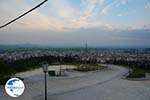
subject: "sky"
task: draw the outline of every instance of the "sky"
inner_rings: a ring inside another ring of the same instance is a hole
[[[27,15],[15,22],[11,24],[4,28],[0,29],[0,44],[32,44],[54,46],[81,46],[87,43],[90,46],[98,47],[109,46],[114,47],[112,46],[119,47],[150,47],[150,0],[48,0],[44,5]],[[19,15],[35,6],[43,0],[0,0],[0,26],[13,19]]]

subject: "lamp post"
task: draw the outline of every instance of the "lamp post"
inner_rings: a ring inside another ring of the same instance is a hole
[[[59,60],[60,68],[60,73],[59,73],[61,77],[62,73],[62,65],[61,67],[62,58],[63,57],[59,56]]]
[[[131,73],[130,66],[130,62],[128,62],[129,74]]]
[[[45,100],[47,100],[47,79],[46,75],[48,71],[48,64],[46,62],[42,64],[42,68],[45,76]]]
[[[86,62],[86,66],[87,64],[88,57],[87,54],[87,44],[85,44],[85,50]]]

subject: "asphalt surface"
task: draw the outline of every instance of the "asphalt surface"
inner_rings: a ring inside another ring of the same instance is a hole
[[[68,76],[60,77],[48,77],[47,82],[48,88],[48,100],[150,100],[150,82],[149,80],[139,81],[135,81],[127,80],[122,78],[124,74],[125,74],[129,71],[128,70],[122,67],[117,66],[113,65],[108,65],[110,66],[106,69],[100,71],[88,72],[84,73],[78,72],[71,71],[73,72],[67,72]],[[5,93],[4,86],[0,86],[0,100],[44,100],[44,77],[42,73],[38,74],[35,74],[25,78],[24,82],[26,87],[25,91],[23,95],[17,98],[14,98],[10,97]]]

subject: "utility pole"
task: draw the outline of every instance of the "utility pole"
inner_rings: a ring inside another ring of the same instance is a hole
[[[86,63],[87,65],[87,44],[85,44],[85,51]]]
[[[61,67],[62,58],[63,57],[59,56],[59,60],[60,66],[60,76],[62,75],[61,71],[62,73],[62,65]]]

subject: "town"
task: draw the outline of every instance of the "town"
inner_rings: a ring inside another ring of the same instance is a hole
[[[50,50],[35,50],[23,51],[7,52],[1,52],[0,55],[0,59],[2,59],[6,61],[11,62],[18,60],[25,59],[35,58],[44,57],[50,56],[57,57],[59,56],[64,57],[68,56],[81,58],[82,60],[86,59],[87,60],[94,59],[98,62],[102,63],[106,63],[107,61],[114,60],[134,61],[136,61],[140,62],[145,61],[150,62],[150,51],[148,50],[140,49],[135,50],[129,49],[115,49],[109,50],[111,49],[105,50],[98,49],[100,50],[98,50],[90,49],[86,51],[87,50],[82,49],[82,50]]]

